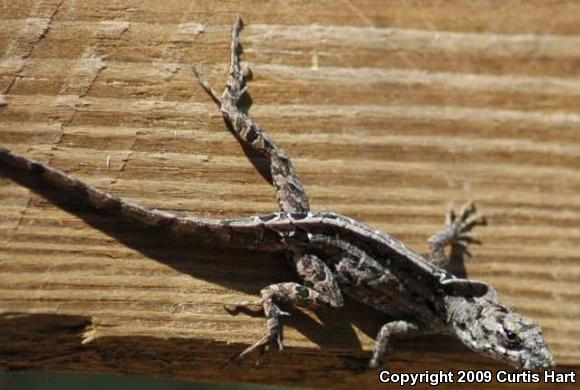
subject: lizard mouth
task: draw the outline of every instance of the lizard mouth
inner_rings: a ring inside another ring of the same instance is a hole
[[[551,353],[547,351],[541,351],[541,353],[535,354],[533,355],[524,362],[523,367],[524,369],[528,369],[537,371],[541,371],[555,367],[555,360]]]
[[[515,350],[508,348],[500,347],[495,349],[495,353],[493,352],[486,354],[492,357],[498,358],[508,364],[518,369],[522,369],[536,371],[543,371],[555,367],[555,359],[546,346],[538,351],[532,352],[528,350]]]

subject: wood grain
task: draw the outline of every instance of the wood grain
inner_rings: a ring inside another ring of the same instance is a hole
[[[580,30],[580,3],[573,1],[330,1],[144,1],[0,0],[0,145],[40,159],[98,187],[152,207],[204,216],[231,217],[271,212],[276,208],[273,190],[254,169],[204,91],[196,83],[190,65],[197,64],[217,88],[225,82],[229,45],[229,28],[238,13],[247,21],[241,40],[253,72],[251,114],[292,157],[315,207],[347,214],[394,235],[424,252],[427,237],[437,231],[450,200],[458,204],[473,198],[492,223],[480,232],[484,245],[473,249],[475,257],[466,264],[470,276],[494,284],[508,304],[539,321],[560,364],[580,366]],[[265,284],[294,278],[282,258],[260,254],[225,252],[195,247],[100,214],[43,189],[24,187],[0,178],[0,363],[3,368],[113,371],[218,381],[241,381],[321,387],[379,386],[375,374],[353,375],[347,370],[365,359],[381,320],[377,314],[352,302],[340,313],[296,311],[285,331],[287,351],[270,356],[259,369],[218,370],[222,361],[263,334],[261,316],[229,315],[222,305],[254,296]],[[463,349],[450,339],[401,344],[393,357],[393,370],[411,371],[470,368],[502,368]]]

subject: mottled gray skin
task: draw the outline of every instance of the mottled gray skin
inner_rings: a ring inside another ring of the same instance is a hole
[[[469,203],[456,215],[449,211],[444,229],[430,239],[430,257],[426,259],[409,249],[401,241],[337,213],[311,211],[304,188],[287,156],[237,105],[245,90],[246,73],[240,65],[241,47],[238,40],[242,25],[239,19],[233,27],[229,79],[221,96],[194,70],[203,88],[212,96],[235,135],[249,147],[269,158],[273,185],[276,189],[280,211],[272,214],[232,220],[217,220],[178,216],[164,211],[148,209],[116,197],[70,177],[63,172],[0,148],[0,168],[16,170],[36,177],[48,185],[83,198],[94,207],[146,225],[166,229],[179,236],[191,237],[217,246],[272,252],[284,252],[303,283],[290,282],[273,284],[262,289],[259,301],[238,303],[237,306],[258,305],[263,308],[267,321],[267,331],[263,338],[230,360],[239,360],[256,349],[260,355],[274,345],[282,349],[280,316],[288,315],[277,304],[286,303],[315,307],[340,308],[343,304],[343,293],[370,306],[396,320],[387,322],[379,331],[369,366],[374,369],[384,363],[391,339],[429,333],[452,334],[470,349],[520,368],[539,370],[555,366],[555,362],[543,338],[538,324],[521,316],[501,304],[494,290],[484,283],[457,278],[444,268],[449,262],[444,249],[450,245],[465,247],[475,241],[470,232],[476,225],[485,225],[485,218],[476,215],[474,205]]]

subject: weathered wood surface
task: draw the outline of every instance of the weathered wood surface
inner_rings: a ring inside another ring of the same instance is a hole
[[[494,284],[508,304],[539,320],[560,364],[580,365],[580,3],[575,1],[315,1],[138,1],[0,0],[0,145],[35,157],[110,192],[153,207],[215,217],[231,217],[270,212],[276,208],[273,191],[254,169],[192,74],[191,64],[198,64],[218,88],[225,79],[230,26],[239,12],[247,23],[242,39],[254,76],[249,88],[253,100],[252,115],[292,157],[315,207],[347,214],[393,234],[424,252],[426,238],[439,228],[448,203],[474,199],[492,222],[480,234],[486,245],[474,249],[475,258],[466,264],[470,276]],[[4,368],[115,371],[220,381],[247,381],[328,387],[378,384],[375,374],[354,375],[344,368],[363,362],[380,323],[378,314],[353,303],[340,313],[295,312],[285,331],[287,352],[269,356],[260,369],[218,370],[223,360],[263,334],[263,318],[228,314],[222,304],[252,297],[266,284],[293,278],[283,259],[259,254],[226,252],[196,248],[91,211],[49,193],[49,200],[7,179],[0,179],[0,363]],[[393,357],[392,370],[412,371],[500,367],[465,350],[449,339],[401,344]]]

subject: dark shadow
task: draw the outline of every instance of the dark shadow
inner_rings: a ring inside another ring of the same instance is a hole
[[[65,211],[76,216],[89,225],[149,258],[169,266],[181,273],[251,295],[257,296],[262,288],[272,283],[292,281],[298,281],[283,253],[275,254],[216,248],[195,242],[195,237],[176,237],[163,229],[147,227],[92,208],[81,197],[51,189],[37,177],[0,166],[0,177],[6,177],[25,187]],[[387,319],[380,313],[369,307],[347,299],[344,308],[337,310],[320,310],[316,312],[321,323],[315,321],[301,310],[289,307],[285,307],[291,314],[291,318],[285,318],[284,323],[294,328],[323,349],[349,351],[341,355],[342,365],[347,368],[357,369],[368,360],[368,353],[363,351],[353,325],[373,340],[381,326]],[[181,339],[150,341],[159,344],[167,344],[162,348],[167,351],[174,347],[183,351],[188,344]],[[417,350],[434,352],[432,340],[421,344],[413,344]],[[445,352],[461,347],[459,343],[443,339]],[[252,313],[232,313],[238,315],[253,315],[262,316],[262,312]],[[361,351],[356,357],[351,357],[353,351]],[[311,354],[312,350],[304,349],[301,353]],[[239,345],[236,351],[241,351],[245,346]],[[232,347],[227,347],[228,354],[232,353]],[[231,356],[224,355],[222,363]],[[254,270],[248,277],[248,269]]]
[[[250,94],[246,92],[240,98],[238,104],[238,106],[242,112],[246,115],[249,115],[249,111],[253,103],[253,100]],[[246,69],[244,87],[246,83],[253,80],[253,73],[249,67]],[[240,49],[241,48],[243,54],[243,48],[241,45]]]
[[[467,271],[465,265],[466,252],[464,248],[458,245],[452,245],[449,257],[450,262],[449,263],[448,269],[451,273],[460,278],[468,278]]]
[[[181,273],[188,274],[195,278],[215,283],[230,289],[257,296],[262,288],[272,283],[292,281],[298,281],[283,253],[273,254],[211,247],[195,242],[195,237],[176,237],[163,229],[147,227],[134,222],[129,222],[117,216],[93,209],[79,196],[72,194],[64,194],[49,187],[37,178],[4,167],[0,167],[0,177],[6,177],[25,187],[65,211],[81,219],[89,225],[149,258],[169,266]],[[323,314],[325,324],[321,325],[299,310],[291,310],[292,316],[285,319],[285,323],[295,328],[311,340],[322,347],[357,349],[362,347],[353,329],[352,324],[368,329],[369,323],[375,325],[371,333],[377,332],[380,326],[377,314],[369,318],[369,308],[352,302],[353,307],[346,310],[329,311]],[[329,337],[326,323],[332,324],[332,332],[340,337]],[[362,312],[366,320],[364,326],[360,321]],[[249,277],[247,269],[254,270]]]
[[[2,314],[0,320],[0,368],[10,371],[24,370],[102,372],[122,373],[155,377],[222,382],[246,382],[329,388],[382,388],[383,384],[378,382],[376,371],[368,371],[353,375],[351,370],[364,362],[369,357],[363,352],[355,352],[336,348],[332,351],[303,348],[288,348],[282,353],[273,352],[264,357],[260,369],[248,369],[252,362],[231,365],[224,369],[218,367],[244,345],[191,338],[173,338],[165,339],[142,336],[110,337],[105,334],[83,345],[84,335],[92,326],[92,319],[86,316],[37,314],[21,315]],[[448,341],[443,336],[409,342],[400,342],[393,354],[388,368],[394,372],[423,372],[427,369],[432,370],[485,369],[496,370],[503,367],[491,360],[469,352],[460,345],[449,346]],[[428,343],[429,354],[422,353]]]
[[[182,273],[244,293],[257,296],[262,288],[272,283],[292,281],[298,281],[282,254],[270,254],[210,247],[205,243],[196,242],[194,237],[176,237],[161,228],[146,227],[134,222],[129,222],[116,215],[109,214],[93,209],[84,199],[83,194],[65,194],[48,187],[34,174],[29,175],[4,167],[0,167],[0,177],[6,177],[27,188],[65,211],[78,217],[89,225],[149,258],[169,266]],[[293,315],[283,321],[323,348],[346,349],[362,349],[353,325],[373,339],[381,326],[386,320],[382,315],[367,306],[347,300],[345,308],[335,311],[316,311],[322,324],[313,320],[301,310],[287,308]],[[225,121],[231,133],[235,135],[252,164],[268,182],[272,182],[269,159],[249,148],[240,140],[228,121]],[[247,113],[252,103],[251,97],[246,93],[243,97],[241,104],[243,111]],[[248,277],[247,269],[255,271]],[[250,315],[263,315],[259,312]]]

